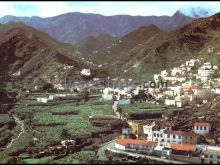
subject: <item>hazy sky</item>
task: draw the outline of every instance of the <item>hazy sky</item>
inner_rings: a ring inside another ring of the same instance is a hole
[[[50,17],[69,12],[95,13],[96,13],[108,16],[111,15],[125,14],[132,15],[141,15],[145,16],[154,15],[158,16],[162,15],[166,15],[170,16],[174,14],[178,10],[181,8],[190,7],[203,7],[208,8],[217,12],[220,11],[220,2],[214,1],[200,1],[202,2],[196,1],[178,1],[174,2],[170,1],[165,2],[161,1],[161,2],[150,1],[146,2],[142,1],[130,1],[126,2],[120,1],[122,2],[104,1],[100,2],[96,1],[74,1],[76,2],[66,1],[54,2],[48,1],[44,2],[42,1],[36,2],[38,1],[30,2],[31,1],[24,2],[20,1],[10,2],[0,2],[0,17],[5,15],[26,16],[31,16]]]

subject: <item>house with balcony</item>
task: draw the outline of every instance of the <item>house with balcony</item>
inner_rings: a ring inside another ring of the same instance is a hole
[[[166,121],[160,121],[156,120],[158,121],[148,122],[150,123],[145,123],[143,126],[143,132],[147,140],[154,141],[161,143],[164,143],[165,142],[164,138],[165,138],[164,136],[165,132],[172,129],[173,123]]]

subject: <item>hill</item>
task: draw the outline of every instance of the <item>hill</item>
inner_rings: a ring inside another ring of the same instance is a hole
[[[145,41],[140,43],[131,49],[128,50],[127,53],[123,53],[119,56],[112,57],[116,60],[109,68],[113,68],[112,69],[111,73],[115,74],[121,72],[118,75],[126,77],[132,76],[137,77],[136,75],[143,74],[143,79],[149,78],[149,74],[151,73],[151,79],[152,77],[152,72],[159,71],[163,69],[173,67],[190,58],[201,56],[211,59],[216,62],[220,60],[218,55],[219,51],[220,22],[220,13],[219,13],[207,18],[201,18],[190,23],[178,29],[168,32],[164,32],[158,33],[152,37]],[[212,51],[207,51],[210,47]],[[124,73],[125,70],[129,70],[128,72]],[[211,52],[212,55],[208,56]]]
[[[15,79],[24,83],[39,81],[51,81],[57,74],[57,76],[63,72],[64,66],[69,65],[74,66],[71,74],[77,79],[81,79],[80,72],[83,68],[92,68],[87,64],[81,60],[77,57],[77,53],[71,45],[59,43],[45,33],[36,30],[23,24],[23,23],[10,22],[10,23],[4,25],[0,25],[0,58],[2,59],[0,69],[1,67],[2,72],[17,78]]]
[[[22,22],[39,30],[45,32],[57,40],[66,43],[76,43],[90,36],[96,37],[103,33],[110,35],[114,37],[121,37],[129,33],[142,26],[147,26],[153,24],[164,30],[168,31],[182,26],[192,21],[194,19],[177,12],[172,16],[133,16],[125,15],[105,16],[98,14],[88,14],[76,12],[72,13],[68,13],[60,15],[53,17],[44,18],[33,16],[35,17],[27,17],[5,16],[0,19],[0,23],[4,24],[11,21]]]

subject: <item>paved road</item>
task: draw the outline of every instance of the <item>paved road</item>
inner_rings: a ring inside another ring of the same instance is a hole
[[[170,160],[163,158],[152,156],[150,156],[142,154],[135,153],[122,150],[118,149],[114,146],[115,140],[113,140],[111,141],[107,143],[106,142],[105,148],[110,151],[112,152],[124,154],[135,157],[140,157],[145,158],[147,159],[161,162],[175,164],[188,164],[190,163],[183,162],[172,160]]]

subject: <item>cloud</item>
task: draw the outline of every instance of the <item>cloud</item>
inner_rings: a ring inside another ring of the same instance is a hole
[[[1,2],[0,5],[0,17],[6,15],[15,15],[16,14],[16,10],[11,4],[11,2]]]
[[[150,16],[153,15],[158,16],[166,14],[163,12],[158,8],[152,7],[148,7],[142,6],[140,7],[130,7],[126,8],[123,12],[122,10],[122,14],[132,15],[133,16],[142,15],[146,15]]]
[[[74,9],[73,8],[69,6],[64,2],[54,2],[50,1],[52,2],[26,2],[25,5],[27,5],[31,8],[34,8],[35,10],[35,12],[33,13],[28,13],[31,14],[32,17],[34,13],[35,14],[38,16],[43,17],[49,17],[54,16],[65,13],[70,12]],[[24,12],[25,16],[26,15],[29,14]]]
[[[110,1],[104,2],[92,1],[94,2],[82,1],[83,2],[77,1],[72,1],[66,2],[58,1],[52,2],[54,1],[48,1],[44,2],[44,1],[39,2],[35,1],[31,2],[0,2],[0,17],[4,15],[27,16],[31,16],[50,17],[55,16],[66,13],[71,12],[93,13],[100,14],[108,16],[113,15],[125,14],[132,15],[141,15],[146,16],[153,15],[158,16],[163,15],[167,15],[171,16],[178,10],[183,7],[206,7],[211,8],[217,12],[220,12],[220,2],[204,2],[206,1],[200,2],[196,1],[192,2],[188,1],[172,2],[161,2],[141,1],[133,2],[135,1],[121,2],[123,1],[116,2]]]

